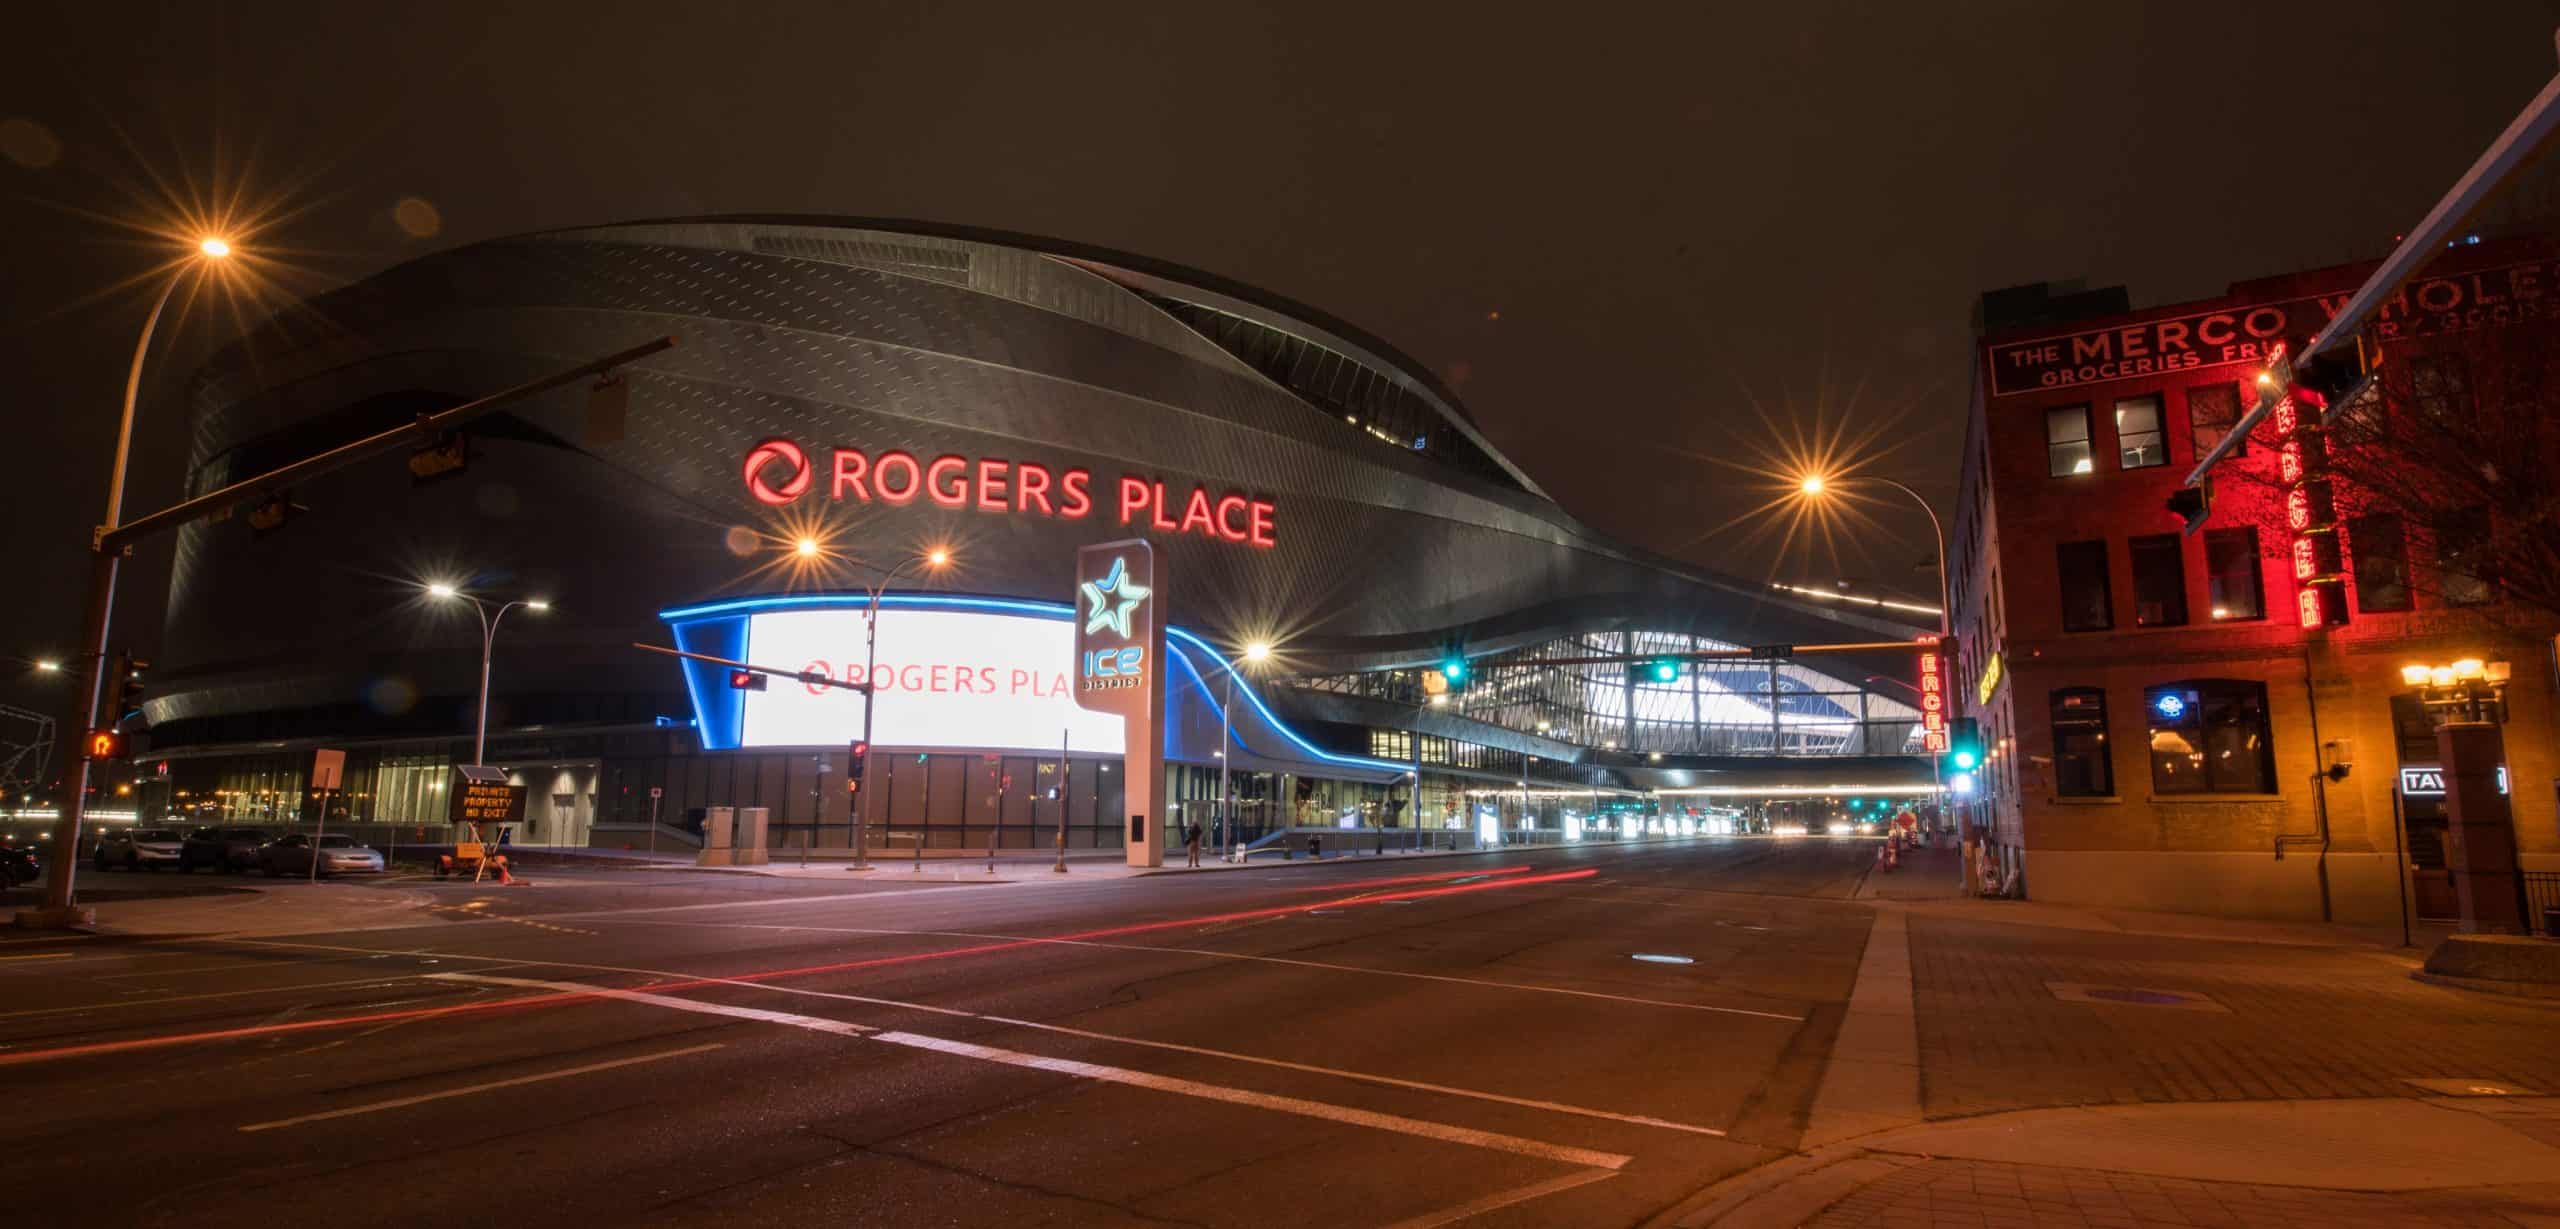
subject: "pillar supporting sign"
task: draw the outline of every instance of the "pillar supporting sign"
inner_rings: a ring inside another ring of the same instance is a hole
[[[1163,625],[1159,616],[1162,581],[1150,543],[1132,539],[1086,546],[1077,551],[1074,654],[1075,701],[1082,709],[1119,715],[1124,723],[1125,854],[1129,866],[1155,867],[1163,865],[1163,721],[1165,694]]]

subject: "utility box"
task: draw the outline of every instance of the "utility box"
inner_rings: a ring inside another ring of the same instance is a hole
[[[736,815],[731,865],[763,865],[769,862],[767,843],[769,809],[762,807],[739,808]]]
[[[697,856],[697,866],[725,866],[734,864],[734,840],[736,828],[737,813],[734,807],[717,806],[706,809],[703,830],[703,845]]]

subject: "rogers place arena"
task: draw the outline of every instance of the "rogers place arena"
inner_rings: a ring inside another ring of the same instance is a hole
[[[381,838],[443,840],[455,766],[471,763],[485,622],[449,585],[492,614],[487,759],[529,790],[520,843],[618,847],[685,838],[712,806],[767,807],[775,848],[849,846],[858,808],[871,849],[984,848],[1123,847],[1132,761],[1119,718],[1078,705],[1079,548],[1131,538],[1152,546],[1154,585],[1119,590],[1119,618],[1141,597],[1162,635],[1159,819],[1213,828],[1223,774],[1241,842],[1320,828],[1348,845],[1553,840],[1713,827],[1757,787],[1831,782],[1925,794],[1912,654],[1692,663],[1666,680],[1556,659],[1913,638],[1921,628],[1643,553],[1596,536],[1484,439],[1448,389],[1389,345],[1323,313],[1200,272],[1071,244],[902,221],[721,217],[600,227],[496,240],[433,255],[290,308],[216,356],[191,384],[189,495],[667,334],[682,341],[594,390],[583,383],[511,404],[441,450],[380,459],[292,488],[286,513],[194,524],[179,540],[164,638],[143,710],[142,813],[190,821],[309,822],[312,751],[348,753],[329,819]],[[878,591],[873,696],[792,676],[741,689],[721,666],[640,651],[642,643],[859,683]],[[844,778],[870,703],[871,753],[858,794]]]

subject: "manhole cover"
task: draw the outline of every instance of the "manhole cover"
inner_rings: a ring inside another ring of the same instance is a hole
[[[2456,1097],[2527,1097],[2542,1095],[2534,1090],[2521,1086],[2487,1079],[2469,1078],[2432,1078],[2428,1079],[2405,1079],[2403,1082],[2438,1095]]]
[[[2227,1013],[2229,1009],[2206,996],[2190,992],[2154,988],[2048,982],[2048,990],[2060,1001],[2103,1005],[2128,1005],[2221,1013]]]

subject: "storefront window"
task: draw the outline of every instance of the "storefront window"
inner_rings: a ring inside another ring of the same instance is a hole
[[[2275,793],[2271,741],[2264,684],[2237,680],[2195,680],[2151,688],[2145,694],[2153,790],[2156,794]]]
[[[2096,688],[2069,688],[2050,693],[2050,714],[2053,733],[2056,795],[2063,797],[2105,797],[2114,794],[2106,726],[2106,705],[2103,691]]]

